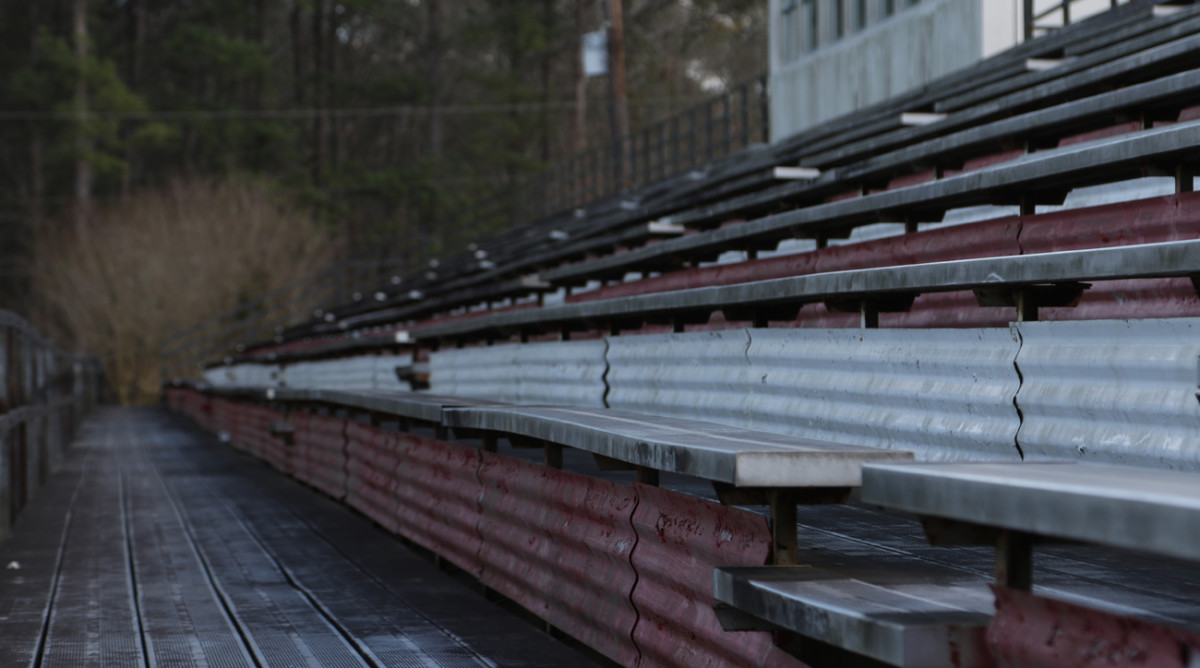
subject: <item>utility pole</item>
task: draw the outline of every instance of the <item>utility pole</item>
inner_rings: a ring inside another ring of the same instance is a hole
[[[616,191],[623,189],[628,162],[629,119],[627,102],[622,14],[622,0],[610,0],[610,5],[609,66],[610,100],[610,121],[613,140],[614,170],[617,183]]]
[[[77,119],[76,149],[75,210],[75,228],[80,237],[86,235],[90,216],[93,173],[93,168],[89,156],[92,147],[87,128],[88,112],[88,97],[86,73],[88,48],[87,13],[86,0],[74,0],[72,9],[74,45],[77,69],[75,96]]]
[[[441,34],[442,22],[439,0],[427,0],[427,82],[430,94],[430,155],[439,171],[444,151],[444,138],[443,119],[441,111],[443,85],[442,76],[443,46]]]

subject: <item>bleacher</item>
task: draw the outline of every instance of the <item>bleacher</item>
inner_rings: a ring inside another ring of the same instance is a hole
[[[177,379],[165,386],[167,403],[240,449],[331,495],[621,665],[1064,665],[1091,657],[1108,665],[1186,665],[1200,655],[1200,572],[1194,538],[1200,473],[1197,361],[1200,357],[1200,197],[1193,192],[1200,154],[1200,4],[1134,1],[865,110],[645,188],[529,223],[379,287],[375,299],[330,305],[304,323],[283,323],[271,340],[242,341],[207,362],[202,381]]]

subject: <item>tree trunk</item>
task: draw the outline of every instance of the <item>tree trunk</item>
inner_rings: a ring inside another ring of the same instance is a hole
[[[30,155],[30,197],[29,216],[33,227],[39,227],[45,216],[44,204],[45,200],[44,159],[44,142],[41,125],[33,121],[30,125]],[[31,3],[27,6],[29,10],[30,60],[31,66],[36,68],[40,60],[39,34],[40,30],[38,3]]]
[[[553,51],[549,44],[550,40],[548,36],[542,59],[542,96],[541,129],[542,138],[541,147],[541,156],[544,163],[549,163],[551,155],[551,122],[549,109],[551,100],[551,64]],[[553,8],[553,0],[543,0],[543,25],[547,36],[553,35],[555,26]]]
[[[144,57],[148,8],[148,0],[134,0],[130,8],[132,15],[133,48],[131,57],[129,85],[131,89],[136,90],[142,81],[144,66]],[[126,167],[122,180],[122,197],[128,197],[132,189],[132,185],[137,177],[139,169],[139,159],[134,149],[131,147],[126,149],[125,154]]]
[[[255,11],[255,32],[254,37],[262,52],[267,54],[267,0],[256,0]],[[253,100],[255,113],[261,115],[265,108],[265,92],[268,74],[264,72],[257,77],[254,83]],[[252,164],[256,171],[264,168],[263,157],[265,142],[262,131],[256,128],[252,146]],[[144,4],[147,0],[141,0]]]
[[[92,207],[92,193],[93,167],[89,158],[92,146],[87,126],[88,112],[88,96],[86,76],[88,53],[87,9],[86,0],[74,0],[72,8],[73,28],[76,63],[78,70],[76,78],[75,101],[77,113],[76,143],[75,204],[74,220],[76,232],[82,237],[86,235]]]
[[[324,43],[325,39],[323,25],[325,10],[325,0],[315,0],[312,21],[312,50],[314,79],[313,84],[313,102],[315,109],[312,137],[313,158],[312,175],[313,183],[318,187],[322,186],[326,159],[326,144],[325,139],[326,123],[324,105]]]
[[[622,12],[622,0],[610,0],[609,72],[610,94],[610,119],[612,131],[615,173],[617,180],[616,191],[622,190],[629,171],[629,153],[628,149],[629,123],[626,86]]]
[[[293,5],[290,17],[290,27],[292,47],[293,101],[297,107],[302,106],[304,101],[303,44],[301,7],[298,1]]]
[[[144,50],[146,35],[146,27],[148,15],[148,0],[135,0],[132,7],[133,15],[133,48],[130,75],[130,87],[135,88],[140,84],[143,72],[144,62]]]
[[[430,94],[430,156],[436,165],[442,160],[444,151],[444,137],[443,116],[441,112],[443,84],[442,75],[443,46],[441,36],[441,13],[439,0],[427,0],[428,40],[427,48],[428,60],[427,78]]]
[[[586,84],[586,78],[583,67],[583,42],[585,13],[584,0],[576,0],[576,52],[574,60],[575,94],[574,123],[572,135],[573,152],[578,155],[585,150],[587,145],[586,126],[587,107]]]
[[[328,138],[330,158],[330,164],[335,170],[341,160],[341,126],[339,114],[336,110],[340,104],[336,93],[339,80],[338,76],[339,62],[339,40],[337,34],[338,23],[335,19],[335,15],[330,15],[328,24],[326,48],[327,56],[326,61],[327,69],[326,80],[327,84],[326,99],[326,105],[334,110],[329,112],[329,121]]]

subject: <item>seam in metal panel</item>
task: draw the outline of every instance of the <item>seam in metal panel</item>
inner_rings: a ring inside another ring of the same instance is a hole
[[[1017,387],[1015,392],[1013,393],[1012,402],[1017,415],[1018,426],[1014,434],[1014,445],[1021,460],[1024,461],[1025,457],[1020,444],[1021,438],[1020,434],[1024,424],[1024,415],[1018,400],[1021,388],[1024,383],[1024,377],[1020,368],[1019,362],[1021,349],[1023,345],[1023,338],[1018,327],[1014,326],[1009,327],[1015,339],[1017,346],[1013,361],[1014,370],[1017,376]]]
[[[601,382],[603,386],[603,391],[601,399],[603,407],[607,409],[611,408],[609,404],[608,398],[611,388],[608,381],[608,376],[611,369],[611,363],[609,357],[609,351],[611,347],[610,341],[610,337],[603,337],[605,347],[602,356],[604,367],[601,378]]]
[[[627,597],[635,615],[634,623],[630,628],[630,641],[636,653],[635,664],[641,665],[644,654],[637,641],[636,631],[642,620],[642,614],[634,599],[641,577],[632,559],[640,543],[640,535],[635,524],[634,519],[637,510],[641,503],[641,495],[637,493],[637,488],[632,486],[634,502],[630,510],[627,520],[633,535],[634,542],[630,549],[628,559],[630,568],[634,576],[634,581]]]

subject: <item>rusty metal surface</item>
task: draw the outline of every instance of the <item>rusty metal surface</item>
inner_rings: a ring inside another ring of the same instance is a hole
[[[1024,217],[1019,239],[1022,252],[1031,253],[1152,243],[1200,238],[1200,193],[1184,193],[1162,197],[1149,197],[1132,201],[1060,211]],[[1085,292],[1076,308],[1044,308],[1039,314],[1039,320],[1080,320],[1195,316],[1200,315],[1200,303],[1193,285],[1186,279],[1136,279],[1099,284]]]
[[[777,649],[768,632],[724,632],[713,610],[713,571],[718,566],[762,566],[768,561],[770,536],[765,517],[655,487],[634,484],[639,503],[631,519],[639,540],[631,558],[638,577],[631,599],[640,616],[632,638],[643,656],[638,666],[700,667],[734,665],[759,666],[803,666],[799,661]]]
[[[411,334],[419,340],[483,337],[487,330],[556,329],[574,324],[611,319],[630,321],[660,318],[667,314],[689,315],[731,308],[743,310],[830,300],[878,299],[887,296],[983,289],[1018,289],[1029,284],[1086,282],[1151,278],[1185,277],[1200,272],[1200,239],[1128,246],[908,265],[825,273],[732,285],[701,288],[539,308],[535,310],[494,314],[462,322],[416,328]]]
[[[310,415],[296,425],[295,444],[292,448],[288,469],[292,475],[339,500],[346,495],[346,439],[345,434],[346,420],[335,417]]]
[[[396,485],[395,471],[402,461],[398,455],[395,434],[357,423],[349,423],[346,430],[347,446],[347,458],[346,503],[392,532],[398,532],[394,510],[394,489]]]
[[[1200,655],[1200,635],[1172,629],[998,586],[994,586],[996,612],[987,635],[988,647],[1000,666],[1007,668],[1094,668],[1102,666],[1142,666],[1190,668],[1196,664],[1188,658]]]
[[[441,556],[477,578],[483,566],[479,558],[480,542],[478,527],[480,519],[479,499],[483,489],[477,475],[480,454],[476,448],[441,441],[411,433],[396,433],[395,437],[397,446],[396,457],[401,460],[395,471],[394,502],[392,508],[398,533]]]
[[[629,562],[636,538],[628,518],[637,504],[633,488],[485,452],[478,475],[483,484],[479,530],[482,541],[480,555],[482,566],[481,581],[555,626],[622,665],[636,665],[639,652],[630,638],[638,616],[629,599],[638,578]]]

